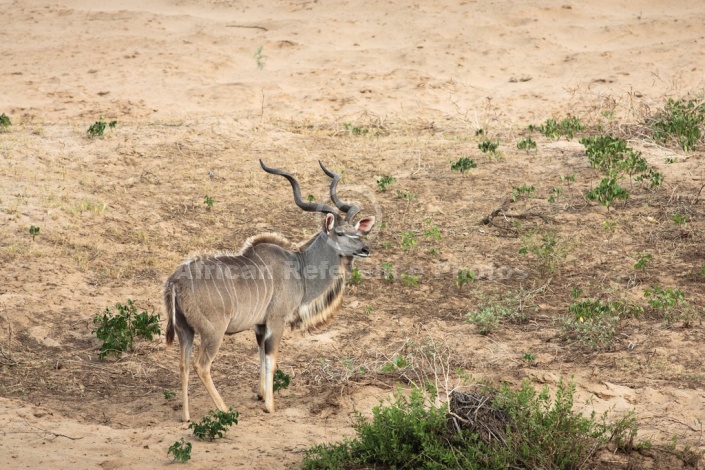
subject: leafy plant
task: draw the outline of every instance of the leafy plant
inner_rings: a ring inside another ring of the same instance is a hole
[[[476,282],[476,273],[466,268],[463,268],[459,270],[456,281],[456,285],[459,287],[472,282]]]
[[[537,270],[541,278],[555,274],[558,270],[563,260],[567,255],[567,248],[565,243],[556,235],[550,232],[534,233],[529,234],[523,238],[523,246],[519,249],[519,254],[532,254],[537,263]]]
[[[396,180],[393,176],[385,175],[381,176],[377,176],[376,180],[378,188],[379,191],[386,191],[387,187],[393,184]]]
[[[678,320],[682,321],[684,327],[690,327],[697,321],[701,322],[705,313],[702,309],[698,310],[687,301],[684,293],[680,289],[668,288],[664,288],[656,285],[649,289],[644,289],[644,296],[649,299],[648,304],[652,313],[664,320],[667,326]]]
[[[404,285],[414,287],[418,287],[419,283],[419,277],[418,275],[403,273],[402,272],[401,277],[402,281]]]
[[[207,207],[208,210],[211,210],[213,208],[215,200],[214,199],[214,198],[207,195],[204,195],[204,202],[203,202]]]
[[[314,202],[315,200],[315,196],[312,194],[308,194],[306,198],[309,203]]]
[[[36,226],[32,225],[31,225],[29,229],[29,232],[32,237],[33,242],[35,238],[40,232],[40,228]]]
[[[363,135],[368,133],[369,129],[368,128],[355,126],[351,123],[344,123],[343,126],[344,127],[346,131],[353,135]]]
[[[149,341],[153,340],[154,335],[160,335],[159,315],[148,314],[145,310],[138,314],[137,309],[132,300],[128,299],[126,305],[115,303],[116,314],[107,307],[103,314],[96,314],[93,319],[93,323],[100,326],[94,332],[99,340],[103,341],[98,357],[102,361],[108,354],[123,352],[131,349],[135,337],[141,337]]]
[[[561,196],[563,189],[564,188],[559,187],[555,187],[551,189],[551,194],[547,199],[549,203],[554,203],[563,197]]]
[[[117,121],[112,121],[108,123],[102,119],[104,118],[101,115],[100,119],[93,124],[88,128],[87,133],[90,138],[99,137],[103,136],[106,126],[113,130],[116,127]]]
[[[653,258],[654,257],[650,254],[641,254],[636,262],[633,267],[636,270],[643,271],[641,272],[646,272],[648,264]]]
[[[416,233],[413,231],[409,231],[401,233],[401,246],[403,251],[409,251],[417,245]]]
[[[218,438],[222,438],[232,424],[238,424],[238,419],[239,413],[235,411],[230,407],[228,412],[210,410],[207,415],[203,417],[199,423],[193,422],[189,424],[188,429],[193,429],[193,434],[200,440],[207,440],[212,441]]]
[[[183,437],[181,440],[176,442],[168,448],[168,452],[167,455],[173,455],[172,460],[180,462],[185,463],[189,461],[191,457],[192,443],[185,443]]]
[[[496,330],[502,322],[522,323],[527,321],[530,313],[537,309],[531,300],[532,294],[529,294],[522,290],[517,290],[504,293],[497,295],[492,295],[481,300],[477,309],[466,314],[466,321],[475,325],[476,328],[480,334],[485,335],[489,334]]]
[[[700,100],[689,100],[681,99],[675,100],[671,98],[666,104],[663,110],[647,120],[647,124],[652,130],[654,140],[667,144],[673,142],[686,152],[694,150],[702,139],[702,130],[705,123],[705,104]]]
[[[281,369],[277,369],[274,374],[273,379],[273,391],[278,392],[287,388],[290,384],[290,375],[284,373]]]
[[[349,283],[354,285],[359,284],[362,280],[362,275],[359,270],[357,266],[354,266],[352,271],[348,280]]]
[[[424,237],[431,240],[440,241],[441,239],[441,234],[438,225],[431,225],[430,220],[426,219],[423,224],[429,227],[425,229],[423,233]]]
[[[3,113],[1,114],[0,115],[0,130],[6,129],[12,125],[10,118],[4,113]]]
[[[621,303],[615,302],[603,303],[599,300],[588,299],[569,305],[569,312],[573,315],[566,318],[563,328],[567,336],[577,339],[578,343],[593,349],[604,349],[610,347],[614,340],[617,325],[620,319],[620,311]]]
[[[560,175],[560,178],[561,182],[575,182],[576,178],[576,176],[575,174],[572,174],[568,175]]]
[[[674,213],[672,217],[673,222],[677,225],[685,225],[689,220],[690,219],[688,215],[678,213]]]
[[[583,131],[585,128],[577,117],[569,117],[565,118],[559,123],[553,118],[546,119],[546,122],[538,126],[532,125],[529,126],[528,130],[533,132],[537,131],[551,139],[560,139],[560,137],[565,137],[569,140],[573,138],[575,133]]]
[[[536,142],[530,137],[521,140],[517,142],[517,149],[526,151],[528,153],[532,150],[536,150],[537,146]]]
[[[409,362],[403,355],[397,354],[392,358],[390,362],[386,363],[379,371],[383,373],[388,373],[405,369],[410,366]]]
[[[264,67],[266,62],[267,56],[263,55],[263,46],[259,46],[253,56],[255,58],[258,70],[262,70]]]
[[[383,279],[389,282],[393,282],[395,278],[394,273],[394,269],[392,263],[384,262],[386,263],[381,263],[381,267],[383,272]]]
[[[512,202],[516,202],[520,197],[528,198],[533,196],[535,192],[535,188],[533,185],[529,186],[524,184],[520,187],[513,186],[512,191]]]
[[[535,355],[531,353],[524,353],[523,357],[521,358],[529,364],[530,364],[534,363],[535,359]]]
[[[651,188],[661,185],[663,180],[663,175],[649,167],[646,160],[641,156],[641,152],[636,151],[629,147],[624,139],[614,137],[607,135],[592,136],[580,139],[580,143],[585,147],[589,162],[592,167],[606,172],[611,179],[616,179],[620,174],[624,174],[639,182],[648,181]]]
[[[170,390],[165,390],[163,391],[164,399],[168,401],[176,396],[176,394],[174,391]]]
[[[498,151],[499,145],[499,140],[491,140],[487,139],[479,143],[478,146],[481,152],[489,154],[497,158],[501,156],[500,152]]]
[[[470,169],[477,168],[477,164],[473,160],[466,157],[462,157],[455,162],[451,161],[451,170],[463,174],[470,170]]]
[[[409,203],[413,200],[417,198],[417,194],[406,191],[403,192],[399,190],[396,191],[397,196],[402,197]]]
[[[595,187],[586,193],[587,200],[595,200],[609,209],[613,202],[619,200],[627,200],[629,197],[629,193],[617,183],[617,180],[614,176],[609,178],[603,178],[598,186]]]

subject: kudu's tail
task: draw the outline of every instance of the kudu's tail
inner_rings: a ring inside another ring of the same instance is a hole
[[[175,286],[171,282],[167,282],[164,291],[164,302],[166,307],[167,317],[168,317],[166,329],[166,344],[171,345],[174,339],[176,315],[175,294]]]

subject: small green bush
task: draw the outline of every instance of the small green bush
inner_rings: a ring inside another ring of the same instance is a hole
[[[455,162],[451,161],[451,170],[463,174],[472,169],[477,168],[477,164],[473,160],[466,157],[462,157]]]
[[[238,424],[239,413],[235,411],[231,407],[228,412],[210,410],[207,415],[203,417],[199,423],[191,422],[187,428],[193,429],[193,434],[200,440],[207,440],[212,441],[219,438],[222,438],[232,424]]]
[[[380,191],[386,191],[388,186],[392,185],[396,180],[393,176],[386,175],[382,175],[377,177],[376,180],[379,192]]]
[[[274,374],[273,379],[273,391],[278,392],[287,388],[290,384],[291,379],[289,374],[284,373],[281,369],[277,369]]]
[[[108,123],[102,119],[104,118],[101,115],[100,119],[93,124],[88,128],[87,133],[90,138],[99,137],[103,136],[107,125],[110,129],[114,129],[117,125],[117,121],[112,121]]]
[[[683,151],[692,151],[702,142],[703,130],[705,123],[705,103],[701,100],[669,99],[663,110],[647,120],[647,124],[652,130],[654,140],[665,144],[676,143]]]
[[[0,130],[4,130],[12,125],[10,118],[4,113],[3,113],[1,114],[0,115]]]
[[[191,457],[192,443],[185,443],[183,437],[180,441],[176,441],[173,445],[169,447],[167,455],[173,455],[172,460],[180,462],[185,463],[189,461]]]
[[[530,125],[527,129],[532,132],[537,131],[551,139],[560,139],[560,137],[565,137],[569,140],[573,138],[575,133],[584,131],[585,127],[577,117],[570,117],[570,116],[559,122],[552,118],[547,119],[545,123],[538,126]]]
[[[153,340],[154,335],[160,335],[159,315],[148,314],[145,310],[138,314],[137,309],[132,300],[128,299],[126,305],[116,303],[114,312],[107,308],[103,314],[96,314],[93,319],[93,324],[99,326],[94,332],[99,340],[103,341],[98,357],[101,361],[109,354],[127,351],[131,349],[135,337],[141,337],[149,341]]]

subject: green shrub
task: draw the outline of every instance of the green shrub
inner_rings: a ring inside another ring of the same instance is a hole
[[[173,455],[172,459],[179,462],[184,463],[188,462],[191,457],[192,443],[185,443],[182,437],[181,441],[176,441],[173,445],[169,447],[167,455]]]
[[[12,125],[10,118],[4,113],[3,113],[1,114],[0,115],[0,130],[4,130]]]
[[[477,164],[472,160],[466,157],[462,157],[456,162],[451,161],[451,171],[459,172],[463,174],[473,168],[477,168]]]
[[[528,129],[530,131],[537,131],[551,139],[560,139],[560,137],[566,137],[568,140],[573,138],[575,133],[585,130],[584,126],[577,117],[568,117],[563,119],[560,123],[550,117],[545,123],[538,126],[530,125]]]
[[[110,129],[114,129],[117,124],[117,121],[112,121],[108,123],[102,119],[104,118],[101,115],[100,119],[93,124],[88,128],[87,133],[90,138],[99,137],[103,135],[107,125]]]
[[[108,307],[103,314],[96,314],[93,319],[93,323],[100,326],[94,332],[99,340],[103,341],[98,357],[101,361],[109,354],[127,351],[131,349],[135,337],[141,337],[149,341],[153,340],[154,335],[160,335],[159,315],[148,314],[145,310],[138,314],[137,309],[132,300],[128,299],[126,306],[116,302],[114,314]]]
[[[276,392],[286,389],[290,384],[290,375],[284,373],[281,369],[277,369],[274,374],[273,379],[273,391]]]
[[[654,140],[666,144],[675,143],[685,151],[692,151],[702,142],[703,130],[705,123],[705,104],[701,100],[669,99],[663,110],[647,120],[647,124],[652,130]]]
[[[218,438],[222,438],[232,424],[238,424],[238,419],[239,413],[235,411],[231,407],[228,412],[216,411],[211,410],[199,423],[191,422],[187,428],[193,429],[193,434],[200,440],[207,440],[212,441]]]
[[[517,392],[504,385],[498,390],[488,387],[479,394],[459,394],[465,397],[477,397],[478,407],[457,405],[471,400],[456,400],[459,392],[454,392],[450,405],[433,406],[429,404],[420,388],[413,388],[408,395],[397,389],[390,404],[375,406],[369,421],[358,414],[354,427],[356,435],[339,443],[316,445],[306,451],[302,469],[406,468],[481,470],[516,468],[529,469],[562,469],[569,470],[583,468],[598,447],[611,440],[621,449],[632,448],[637,429],[634,413],[614,422],[608,421],[606,413],[599,418],[593,413],[587,417],[573,411],[575,383],[560,380],[553,398],[547,386],[538,392],[525,381]],[[493,431],[492,438],[488,438],[488,429]]]
[[[376,179],[377,184],[379,192],[380,191],[386,191],[387,187],[391,185],[396,181],[394,177],[392,176],[386,175],[382,175],[384,176],[378,176]]]

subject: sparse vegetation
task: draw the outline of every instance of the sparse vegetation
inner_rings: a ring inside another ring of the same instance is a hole
[[[688,302],[684,293],[680,289],[668,287],[667,289],[656,285],[649,289],[644,289],[644,297],[648,298],[648,304],[650,313],[664,321],[667,326],[671,326],[675,321],[681,321],[684,327],[688,328],[696,324],[701,324],[705,313],[705,309],[694,307]]]
[[[411,231],[401,233],[401,247],[403,251],[409,251],[414,248],[417,244],[417,236],[415,231]]]
[[[543,278],[554,275],[558,272],[563,261],[566,258],[568,250],[566,243],[556,234],[551,232],[528,232],[522,239],[523,244],[518,253],[524,255],[531,254],[536,262],[536,269],[539,275]]]
[[[203,202],[207,207],[208,210],[211,210],[213,207],[215,202],[214,198],[207,195],[204,195],[204,199]]]
[[[705,123],[705,101],[681,98],[676,100],[670,98],[662,110],[647,120],[647,126],[652,130],[654,140],[664,144],[675,144],[685,151],[692,151],[702,144],[703,130]]]
[[[488,154],[492,157],[499,158],[501,157],[501,153],[499,151],[499,140],[491,140],[487,139],[482,141],[477,145],[481,152]]]
[[[501,295],[492,295],[482,298],[477,309],[466,314],[466,322],[474,324],[478,332],[483,335],[488,335],[497,329],[502,322],[520,323],[524,323],[529,317],[531,313],[537,310],[531,299],[532,295],[522,290],[511,291]]]
[[[273,391],[276,392],[287,389],[289,387],[291,378],[289,374],[284,373],[281,369],[277,369],[274,374],[273,381]]]
[[[522,139],[517,142],[517,149],[520,150],[526,151],[527,155],[530,151],[538,149],[537,148],[537,144],[531,137],[527,137],[527,138]]]
[[[1,114],[0,115],[0,131],[6,130],[8,128],[12,125],[12,123],[9,117],[4,113],[3,113]]]
[[[266,57],[263,53],[263,46],[259,46],[253,55],[256,61],[256,63],[258,70],[262,70],[264,67],[266,63],[267,55]]]
[[[226,412],[212,410],[197,423],[193,422],[189,424],[188,428],[193,430],[193,435],[202,440],[214,441],[216,439],[222,438],[228,430],[234,424],[238,424],[239,413],[235,411],[231,408]]]
[[[465,284],[472,283],[476,282],[476,276],[475,272],[470,270],[466,268],[463,268],[458,271],[456,282],[457,287],[461,287],[465,285]]]
[[[513,186],[512,191],[512,201],[515,202],[522,198],[528,198],[533,197],[536,188],[532,185],[528,185],[524,184],[520,187]]]
[[[395,278],[394,271],[394,269],[392,263],[386,262],[385,263],[381,263],[381,266],[384,280],[388,282],[393,282]]]
[[[116,303],[114,312],[107,308],[103,314],[96,314],[93,319],[93,324],[99,326],[94,332],[99,340],[103,341],[98,356],[100,360],[111,354],[117,354],[132,349],[134,338],[139,337],[151,342],[155,335],[160,335],[159,315],[149,314],[145,311],[137,314],[137,308],[133,301],[128,299],[126,304]]]
[[[104,121],[103,117],[101,115],[100,119],[90,126],[87,131],[88,138],[102,137],[107,125],[110,129],[114,129],[117,125],[117,121],[112,121],[108,122]]]
[[[584,126],[577,117],[570,117],[570,116],[558,122],[553,118],[546,119],[546,122],[538,126],[532,125],[528,126],[529,131],[533,132],[537,131],[544,135],[550,139],[560,139],[562,136],[569,140],[573,138],[576,133],[586,130]]]
[[[348,282],[353,285],[356,285],[361,283],[362,279],[362,274],[359,270],[357,266],[354,266],[352,271],[348,279]]]
[[[470,170],[470,169],[477,168],[477,164],[473,160],[466,157],[462,157],[454,162],[452,161],[450,162],[452,171],[459,172],[463,174]]]
[[[388,186],[391,186],[396,180],[393,176],[385,175],[381,176],[376,177],[377,186],[379,191],[386,191]]]
[[[169,447],[167,455],[172,455],[172,460],[177,461],[181,463],[185,463],[189,461],[191,457],[192,443],[186,443],[183,438],[179,441],[177,441]]]
[[[36,226],[32,225],[29,228],[29,232],[31,236],[33,241],[34,241],[35,237],[40,234],[40,228]]]

